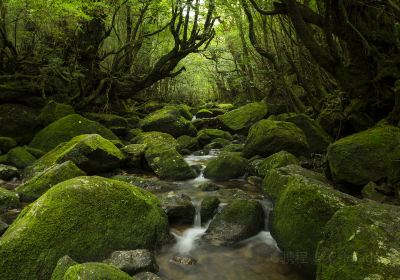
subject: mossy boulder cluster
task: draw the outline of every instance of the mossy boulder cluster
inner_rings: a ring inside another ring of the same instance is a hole
[[[156,197],[145,191],[126,183],[99,177],[78,177],[61,183],[53,187],[37,200],[24,209],[18,218],[0,239],[0,278],[5,280],[10,279],[49,279],[59,259],[66,254],[78,262],[93,261],[106,258],[109,254],[117,249],[127,249],[146,248],[153,249],[165,241],[168,233],[168,223],[167,218]]]

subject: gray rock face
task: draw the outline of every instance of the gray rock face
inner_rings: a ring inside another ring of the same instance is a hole
[[[20,175],[17,168],[14,167],[1,164],[0,165],[0,179],[3,180],[7,181],[19,176]]]
[[[116,251],[112,253],[110,258],[104,261],[105,263],[110,264],[127,273],[131,275],[134,275],[140,272],[158,272],[159,268],[156,262],[154,255],[149,251],[145,249],[136,249],[138,250],[124,251]]]
[[[137,280],[162,280],[162,278],[161,278],[157,275],[153,273],[149,272],[143,272],[139,273],[135,275],[134,274],[134,279]]]
[[[170,222],[173,223],[188,224],[192,224],[194,219],[195,213],[195,208],[193,205],[189,196],[182,194],[176,194],[173,192],[171,192],[162,197],[161,202],[162,207],[166,213]]]

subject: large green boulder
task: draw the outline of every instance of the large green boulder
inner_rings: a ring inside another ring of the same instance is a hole
[[[339,279],[354,280],[364,279],[377,280],[398,280],[400,275],[400,208],[398,207],[375,203],[364,203],[355,206],[345,207],[338,211],[327,224],[324,230],[325,234],[322,242],[319,244],[316,256],[317,266],[317,280],[323,280]]]
[[[14,222],[0,239],[0,279],[8,280],[23,279],[49,279],[59,259],[66,254],[78,262],[105,260],[114,250],[129,250],[139,248],[153,249],[166,239],[168,232],[168,221],[155,196],[145,191],[126,183],[100,177],[79,177],[63,182],[53,187],[37,200],[25,208]]]
[[[264,229],[264,210],[259,202],[252,200],[238,200],[234,200],[222,209],[211,222],[203,238],[215,244],[222,245],[233,245],[236,243],[255,235],[259,232]]]
[[[204,171],[204,176],[207,178],[221,181],[236,178],[243,176],[246,172],[248,161],[244,158],[238,155],[237,153],[223,152],[215,158],[209,161]]]
[[[61,258],[58,261],[52,274],[51,279],[52,280],[63,280],[64,278],[64,276],[67,270],[71,267],[78,264],[77,262],[76,262],[71,258],[67,255],[66,255]]]
[[[60,164],[56,164],[47,169],[28,180],[16,188],[17,192],[23,200],[28,201],[32,201],[38,198],[49,189],[59,183],[73,178],[86,175],[87,174],[80,169],[71,161],[67,161]]]
[[[4,212],[9,209],[16,208],[18,208],[20,204],[19,198],[18,194],[12,191],[10,191],[1,187],[0,188],[0,213]]]
[[[333,141],[332,137],[326,132],[324,130],[318,123],[306,115],[302,114],[290,113],[292,114],[284,114],[277,116],[278,121],[279,120],[293,123],[299,127],[303,131],[306,136],[308,144],[309,144],[310,152],[315,153],[321,154],[326,152],[327,148]]]
[[[39,121],[41,125],[46,126],[66,116],[73,114],[75,114],[75,112],[72,106],[65,104],[58,103],[54,101],[50,101],[41,111],[38,117],[38,121]]]
[[[7,162],[11,165],[16,167],[20,169],[23,169],[33,164],[36,160],[36,158],[24,148],[22,147],[16,147],[12,149],[7,153]]]
[[[97,134],[90,134],[77,136],[68,142],[60,145],[53,149],[23,171],[25,172],[25,177],[30,178],[37,174],[42,172],[49,168],[55,164],[60,164],[67,161],[72,161],[75,165],[88,174],[94,174],[112,170],[119,166],[121,162],[125,159],[124,155],[113,143]]]
[[[166,107],[154,112],[145,117],[141,122],[141,126],[144,131],[157,131],[167,133],[175,137],[178,137],[184,135],[195,136],[197,131],[193,124],[183,116],[181,110],[175,107]]]
[[[262,184],[263,184],[263,190],[267,197],[274,201],[278,198],[284,189],[285,189],[290,178],[294,177],[299,176],[306,178],[311,181],[313,181],[320,184],[329,185],[328,181],[323,174],[310,170],[304,168],[297,164],[293,164],[285,166],[268,170]]]
[[[119,141],[118,137],[109,129],[96,122],[87,119],[77,114],[73,114],[62,118],[52,123],[37,133],[29,145],[34,148],[40,149],[47,152],[58,146],[61,143],[69,141],[76,136],[84,134],[98,134],[107,139],[115,141]]]
[[[247,132],[250,126],[262,119],[267,115],[268,109],[266,103],[262,102],[255,103],[251,103],[228,112],[224,114],[217,117],[223,128],[233,132]]]
[[[197,139],[201,146],[204,146],[210,143],[215,139],[221,138],[222,139],[231,140],[229,141],[233,140],[233,139],[232,135],[228,132],[222,130],[216,129],[201,129],[197,134]]]
[[[330,187],[319,182],[313,181],[301,176],[292,176],[289,180],[286,187],[281,193],[276,202],[270,223],[271,233],[286,256],[288,261],[298,266],[311,274],[315,274],[315,253],[319,242],[323,237],[323,231],[326,224],[329,221],[336,211],[346,206],[356,204],[356,199],[350,196],[330,188]]]
[[[66,280],[76,280],[80,279],[85,280],[132,280],[132,277],[128,274],[120,270],[114,266],[102,263],[85,263],[83,264],[78,264],[70,267],[66,272],[63,279]]]
[[[300,165],[300,163],[298,159],[292,154],[288,152],[284,151],[280,151],[280,152],[274,154],[259,162],[256,167],[257,176],[264,177],[268,172],[270,170],[290,165]]]
[[[195,151],[200,149],[200,147],[198,141],[196,137],[191,137],[186,135],[182,135],[184,136],[180,136],[177,140],[179,145],[178,148],[178,150],[182,151],[183,150]]]
[[[356,186],[360,186],[360,190],[366,183],[375,182],[383,180],[387,180],[394,183],[400,180],[400,128],[392,126],[379,126],[341,139],[329,146],[328,150],[327,159],[331,175],[333,180],[340,183],[348,183]]]
[[[163,146],[169,148],[177,148],[179,144],[175,138],[169,134],[155,131],[156,132],[146,132],[140,133],[134,138],[134,142],[138,144],[143,144],[149,147],[152,146]]]
[[[0,136],[9,137],[13,138],[20,144],[25,144],[29,142],[35,134],[38,123],[37,118],[37,114],[35,110],[29,107],[23,105],[15,104],[0,104]]]
[[[283,150],[291,153],[296,156],[307,155],[309,150],[308,142],[305,135],[302,130],[292,123],[280,121],[262,120],[252,126],[247,137],[243,153],[245,157],[249,158],[255,155],[268,156]]]

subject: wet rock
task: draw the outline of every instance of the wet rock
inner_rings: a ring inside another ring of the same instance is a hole
[[[30,144],[31,147],[43,150],[43,151],[47,152],[57,147],[61,143],[70,141],[74,137],[84,134],[97,134],[101,136],[106,139],[114,141],[119,141],[118,137],[109,129],[96,122],[87,119],[77,114],[73,114],[62,118],[52,123],[37,133],[33,139]]]
[[[50,101],[49,103],[45,105],[41,111],[38,117],[38,120],[42,126],[46,126],[66,116],[73,114],[75,114],[75,112],[72,106],[65,104],[58,103],[54,101]]]
[[[140,272],[142,273],[135,274],[134,277],[135,280],[163,280],[159,276],[153,273],[149,272]]]
[[[279,121],[262,120],[251,127],[244,148],[243,153],[246,158],[250,158],[255,155],[268,156],[281,151],[288,151],[296,156],[307,155],[309,152],[309,148],[306,137],[302,130],[292,123]]]
[[[4,154],[8,152],[11,149],[17,146],[17,142],[12,138],[8,137],[1,137],[0,135],[0,154],[4,153]]]
[[[200,145],[204,147],[206,145],[210,143],[215,139],[219,138],[229,140],[231,141],[233,139],[231,134],[228,132],[222,130],[216,129],[201,129],[197,134],[197,139]]]
[[[334,181],[354,185],[354,188],[361,190],[362,186],[370,182],[377,182],[381,180],[386,180],[393,183],[400,180],[400,129],[393,126],[379,126],[374,128],[343,138],[330,145],[328,149],[327,159],[331,176]]]
[[[223,115],[218,116],[217,119],[221,122],[222,127],[230,131],[237,132],[243,132],[247,131],[250,127],[252,125],[266,116],[268,112],[267,104],[263,102],[258,102],[256,103],[251,103],[228,112]]]
[[[80,169],[71,161],[66,161],[65,163],[59,164],[54,165],[40,173],[39,173],[16,188],[16,192],[20,195],[21,199],[25,201],[32,201],[37,199],[49,189],[59,183],[79,176],[84,176],[87,174]]]
[[[33,164],[36,160],[37,159],[24,148],[22,147],[16,147],[12,149],[7,153],[7,162],[11,165],[16,167],[20,169],[23,169]]]
[[[184,255],[174,255],[170,261],[172,263],[173,263],[181,265],[190,266],[195,265],[197,264],[197,260],[194,258],[190,256]]]
[[[111,254],[110,258],[103,261],[106,263],[114,266],[130,275],[136,274],[140,272],[158,272],[158,268],[159,269],[154,256],[150,251],[143,249],[136,249],[138,250],[124,251],[116,251]]]
[[[271,233],[277,242],[280,249],[287,255],[286,259],[311,274],[315,274],[315,254],[318,243],[323,239],[324,228],[326,224],[337,211],[345,206],[357,204],[359,202],[353,197],[332,189],[330,186],[317,181],[308,179],[299,175],[292,175],[288,181],[287,185],[279,195],[272,214],[270,218],[270,225]]]
[[[202,200],[200,208],[201,222],[204,223],[208,222],[209,220],[213,218],[217,211],[219,207],[220,201],[217,196],[209,196],[211,197],[207,197]]]
[[[203,238],[215,244],[222,245],[232,245],[248,238],[256,234],[264,228],[264,212],[260,203],[253,200],[234,200],[220,211],[211,222]]]
[[[248,163],[246,159],[234,153],[225,152],[218,155],[218,157],[209,161],[204,171],[204,175],[206,178],[218,180],[224,180],[236,178],[243,176],[246,172],[247,165]]]
[[[195,208],[192,203],[190,197],[184,194],[178,194],[171,192],[161,197],[161,203],[162,207],[166,213],[170,222],[172,223],[185,224],[192,224],[194,220],[195,212]]]
[[[64,276],[67,270],[71,267],[78,264],[78,263],[73,260],[72,258],[67,255],[66,255],[59,259],[53,272],[51,276],[51,280],[63,280],[64,278]]]
[[[0,164],[0,180],[8,181],[14,178],[19,178],[20,175],[18,169],[12,166],[8,166],[6,165]]]
[[[256,171],[258,175],[258,176],[265,177],[269,170],[282,167],[289,165],[299,165],[300,163],[298,159],[292,154],[288,152],[284,151],[280,151],[280,152],[274,154],[259,162],[259,163],[256,167]]]
[[[24,174],[26,178],[30,178],[56,164],[60,164],[67,161],[71,161],[79,168],[88,174],[93,174],[110,171],[118,167],[126,157],[123,154],[113,143],[97,134],[91,134],[87,135],[82,135],[75,137],[70,141],[58,146],[42,157],[29,167],[25,169]]]
[[[104,279],[111,280],[133,280],[129,275],[113,266],[102,263],[84,263],[82,264],[78,264],[70,267],[66,272],[63,279],[66,280],[74,280],[78,279],[93,280]]]
[[[1,187],[0,188],[0,213],[2,213],[8,210],[8,209],[17,208],[19,207],[20,203],[18,194],[12,191],[7,190]]]
[[[344,279],[348,280],[369,279],[398,279],[400,270],[400,212],[399,207],[375,203],[364,203],[355,206],[345,207],[338,211],[327,224],[324,230],[324,237],[318,248],[316,256],[317,264],[317,280]]]
[[[201,191],[208,192],[216,191],[222,188],[221,187],[221,186],[215,183],[211,182],[205,182],[201,184],[198,187]]]
[[[137,176],[131,175],[117,175],[112,177],[112,179],[129,183],[136,186],[140,187],[150,192],[155,193],[162,193],[171,191],[176,189],[177,187],[175,184],[167,182],[162,181],[156,178],[145,178]]]
[[[30,279],[34,274],[36,279],[49,279],[58,260],[67,252],[73,258],[80,261],[89,261],[95,259],[103,259],[110,255],[114,250],[133,248],[140,248],[153,249],[162,244],[168,238],[168,223],[166,215],[159,205],[158,199],[150,193],[123,182],[93,176],[75,178],[61,183],[53,187],[38,199],[23,210],[23,214],[18,218],[1,238],[0,249],[0,279],[8,280],[23,279]]]
[[[200,175],[203,169],[203,166],[200,164],[197,164],[189,166],[193,169],[196,175],[196,177]]]

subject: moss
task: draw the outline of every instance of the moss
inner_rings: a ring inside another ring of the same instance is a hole
[[[53,187],[37,200],[24,209],[17,219],[0,239],[0,279],[8,280],[21,279],[50,279],[53,270],[57,262],[62,256],[67,255],[79,262],[92,261],[105,259],[110,253],[116,250],[143,248],[153,249],[166,239],[168,228],[167,218],[160,206],[157,198],[151,194],[129,184],[99,177],[78,177],[61,183]]]
[[[84,134],[98,134],[105,138],[109,140],[119,140],[117,136],[110,130],[106,128],[98,123],[87,119],[77,114],[73,114],[62,118],[52,123],[37,133],[33,140],[31,141],[30,146],[34,148],[40,149],[46,152],[50,151],[61,143],[70,141],[74,137]]]
[[[162,109],[154,112],[144,118],[141,122],[141,128],[145,131],[157,131],[167,133],[175,137],[178,137],[184,135],[194,136],[197,131],[193,124],[184,117],[178,108],[174,107],[166,107]]]
[[[236,132],[246,132],[250,127],[252,125],[266,116],[268,112],[267,104],[263,102],[259,102],[257,103],[251,103],[228,112],[223,115],[218,116],[217,118],[220,122],[223,127],[231,131]]]
[[[82,264],[75,265],[69,268],[65,273],[64,280],[75,280],[79,279],[88,280],[132,280],[131,276],[124,272],[111,265],[106,264],[102,263],[86,263]]]
[[[130,168],[145,168],[145,161],[144,157],[145,151],[148,147],[144,144],[130,144],[132,145],[128,145],[121,149],[124,154],[125,154],[126,158],[126,165]]]
[[[266,177],[265,176],[269,170],[276,168],[284,167],[285,166],[294,164],[295,165],[300,165],[299,161],[294,155],[290,153],[285,151],[281,151],[281,152],[276,153],[261,161],[257,166],[257,175],[262,177]]]
[[[185,149],[189,150],[190,151],[195,151],[200,149],[200,147],[198,141],[196,137],[192,137],[185,135],[181,136],[177,139],[178,145],[178,150],[181,151]]]
[[[17,146],[17,142],[12,138],[8,137],[0,137],[0,154],[3,153],[7,153],[8,151],[16,146]]]
[[[148,147],[153,146],[163,146],[169,148],[176,148],[178,147],[178,143],[176,139],[172,136],[170,134],[159,132],[143,132],[145,133],[140,133],[134,140],[135,143],[140,144],[144,144],[148,146]]]
[[[196,114],[196,117],[199,118],[210,118],[214,116],[213,112],[207,109],[203,109],[199,110]]]
[[[51,280],[63,280],[66,272],[69,268],[78,264],[73,259],[66,255],[60,259],[59,259],[53,272],[51,276]]]
[[[204,198],[201,203],[201,208],[200,212],[201,218],[201,222],[204,223],[208,222],[209,220],[213,218],[217,211],[220,203],[220,200],[215,196],[210,196],[205,198]]]
[[[371,181],[376,182],[385,179],[391,182],[396,182],[400,180],[400,129],[393,126],[380,126],[341,139],[331,145],[328,149],[327,159],[332,177],[336,182],[343,182],[352,184],[358,186],[363,186]]]
[[[400,274],[400,212],[398,207],[375,203],[366,203],[358,205],[343,208],[337,212],[327,224],[325,228],[325,233],[323,241],[319,244],[317,254],[317,280],[344,279],[348,280],[369,279],[374,279],[397,280]]]
[[[306,115],[304,114],[299,114],[294,113],[290,114],[284,114],[277,116],[277,120],[279,120],[293,123],[301,129],[304,133],[307,139],[310,148],[310,152],[315,153],[322,154],[320,153],[325,153],[327,148],[333,141],[332,137],[324,131],[322,127],[315,121]]]
[[[229,110],[233,110],[235,107],[235,105],[227,103],[228,104],[224,104],[223,103],[215,105],[218,107],[216,108],[222,109],[227,111]]]
[[[12,165],[20,169],[23,169],[33,164],[36,160],[37,159],[24,148],[22,147],[17,147],[12,149],[7,153],[7,162]]]
[[[274,209],[271,226],[271,231],[279,246],[289,258],[287,260],[304,269],[311,274],[315,274],[315,254],[318,243],[322,239],[324,226],[334,214],[338,210],[348,205],[352,205],[356,203],[356,199],[348,195],[336,191],[321,183],[317,183],[300,176],[292,176],[276,202]]]
[[[216,129],[201,129],[197,134],[197,139],[201,146],[204,146],[212,142],[212,140],[219,138],[220,138],[232,141],[233,139],[232,135],[228,132],[222,130]]]
[[[55,164],[60,164],[70,160],[81,169],[87,173],[90,174],[109,171],[117,167],[125,157],[119,149],[111,142],[96,134],[92,134],[88,135],[81,135],[74,138],[68,142],[60,145],[39,159],[32,165],[25,169],[25,177],[30,178],[38,173],[42,172]]]
[[[248,163],[246,159],[234,153],[226,152],[220,154],[217,158],[211,160],[207,165],[204,171],[204,177],[217,180],[224,180],[236,178],[243,176],[246,172],[247,165]]]
[[[31,154],[36,158],[39,158],[46,154],[46,152],[42,151],[42,150],[30,147],[25,145],[24,148],[27,151]]]
[[[305,135],[302,130],[292,123],[279,121],[262,120],[251,127],[245,145],[243,153],[244,153],[245,157],[249,158],[255,155],[268,156],[283,150],[291,153],[297,156],[309,154],[309,147]]]
[[[18,208],[20,204],[19,197],[17,193],[8,190],[0,187],[0,213],[4,212],[9,209],[16,208]]]
[[[0,164],[0,180],[8,181],[14,178],[19,178],[20,175],[18,170],[16,167]]]
[[[130,126],[127,120],[124,118],[120,116],[112,114],[92,113],[88,113],[84,114],[84,116],[89,119],[93,121],[95,121],[109,128],[116,127],[123,127],[127,128]]]
[[[41,112],[38,117],[38,121],[44,126],[46,126],[52,123],[57,120],[69,115],[74,114],[75,114],[75,112],[72,106],[65,104],[61,104],[54,101],[50,101],[41,111]]]
[[[0,104],[0,120],[1,136],[10,137],[16,140],[20,144],[25,144],[29,142],[35,134],[38,124],[37,119],[37,115],[34,109],[22,105],[16,104]]]
[[[67,180],[72,178],[86,175],[86,173],[81,170],[71,161],[66,161],[66,162],[52,166],[25,182],[21,185],[16,188],[17,192],[23,200],[32,201],[38,198],[49,189],[59,183]]]
[[[263,181],[263,188],[264,192],[270,199],[274,200],[278,199],[280,195],[285,189],[290,178],[300,176],[306,178],[311,181],[313,181],[317,184],[321,184],[330,185],[323,174],[319,173],[303,168],[297,164],[295,165],[290,165],[278,168],[268,170],[265,177]]]
[[[244,144],[230,144],[225,146],[220,150],[227,152],[242,152],[244,147]]]

